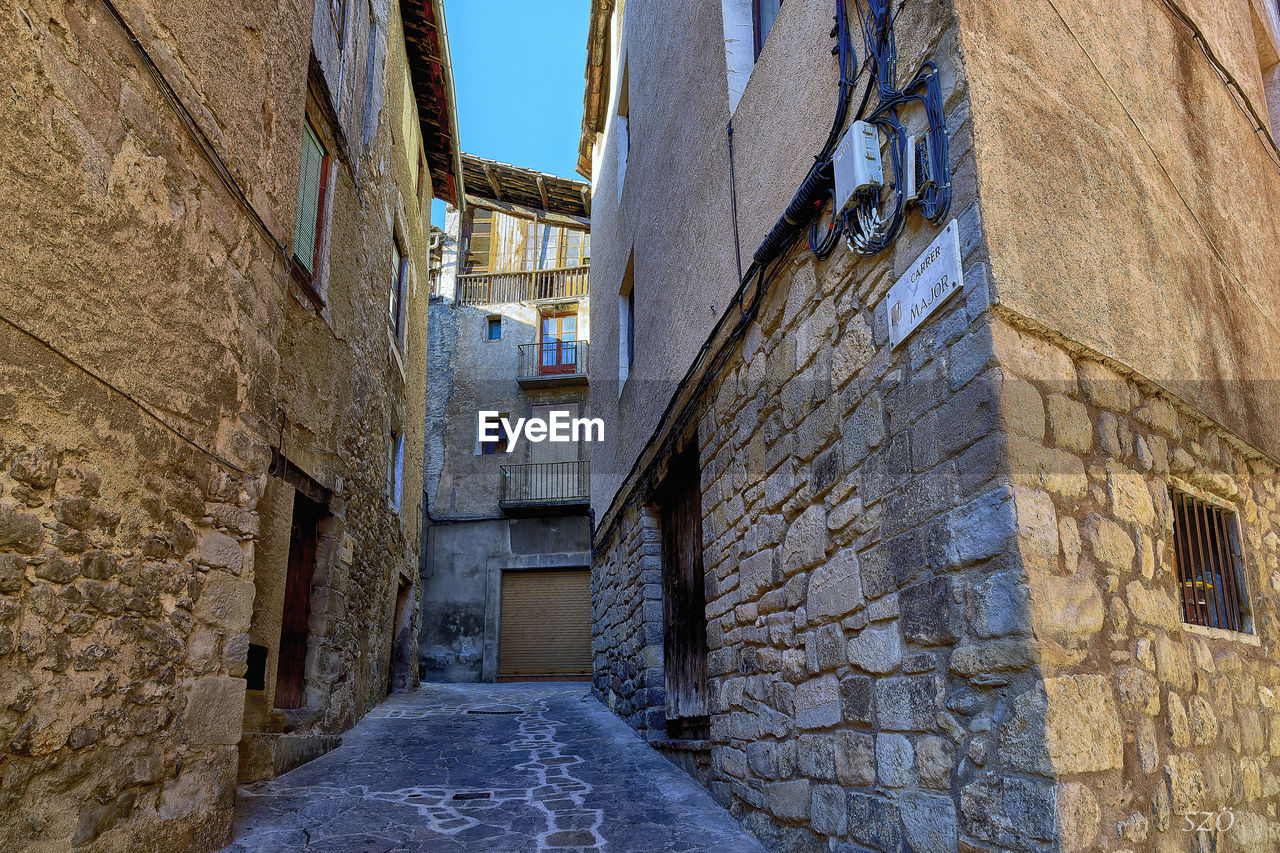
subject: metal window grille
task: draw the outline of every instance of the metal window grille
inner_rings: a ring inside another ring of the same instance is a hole
[[[1176,490],[1171,490],[1174,513],[1174,533],[1177,573],[1185,623],[1249,633],[1247,595],[1244,583],[1240,543],[1235,514]]]

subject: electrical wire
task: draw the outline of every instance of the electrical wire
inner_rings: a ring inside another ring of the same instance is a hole
[[[278,239],[257,211],[217,151],[214,145],[163,74],[121,13],[111,0],[100,0],[125,34],[149,75],[156,84],[165,100],[173,110],[219,179],[238,205],[247,213],[258,229],[272,245],[287,269],[290,265],[289,252],[284,243]]]
[[[875,86],[868,85],[857,117],[862,118],[873,87],[878,103],[866,119],[886,137],[892,165],[892,182],[862,190],[839,218],[850,251],[867,258],[883,251],[894,241],[903,228],[909,204],[915,204],[927,220],[939,226],[950,208],[950,186],[947,136],[940,83],[936,67],[931,61],[925,61],[902,90],[897,88],[897,55],[894,25],[906,2],[902,0],[891,16],[889,0],[865,0],[855,0],[863,36],[865,54],[864,65],[870,65]],[[900,107],[919,101],[926,111],[928,134],[923,142],[923,157],[919,150],[907,150],[907,133],[897,114]],[[914,199],[905,198],[907,170],[912,170],[923,183]]]
[[[1250,122],[1254,134],[1263,146],[1264,152],[1275,167],[1280,171],[1280,148],[1267,126],[1267,122],[1260,118],[1252,103],[1236,79],[1229,70],[1218,58],[1199,27],[1180,5],[1172,0],[1161,0],[1161,4],[1179,21],[1191,30],[1193,39],[1221,82],[1228,91],[1236,105]]]
[[[643,503],[652,492],[657,471],[653,460],[665,458],[690,438],[689,428],[700,401],[730,357],[734,344],[746,334],[778,273],[787,262],[800,234],[807,233],[808,246],[820,260],[832,255],[842,234],[849,235],[852,221],[848,214],[832,215],[825,234],[820,234],[825,207],[834,203],[833,154],[845,128],[854,91],[864,70],[871,73],[855,116],[864,116],[873,88],[879,99],[873,117],[877,125],[890,134],[895,180],[905,159],[905,133],[895,109],[912,101],[924,101],[929,121],[928,170],[933,181],[922,191],[920,208],[929,221],[940,222],[950,206],[950,187],[940,85],[934,64],[925,62],[903,91],[894,90],[896,55],[892,27],[906,0],[890,16],[888,0],[868,0],[868,11],[864,15],[860,0],[855,0],[867,50],[860,67],[853,51],[845,0],[836,0],[832,36],[839,69],[838,96],[830,133],[787,207],[753,254],[748,270],[739,275],[739,286],[686,371],[645,446],[654,452],[639,454],[623,481],[637,484],[620,505],[616,493],[598,535],[607,536],[619,522],[623,508]],[[885,218],[869,201],[858,222],[876,227],[876,238],[865,244],[870,255],[888,246],[901,230],[905,205],[901,190],[894,186],[899,198],[891,215]],[[732,328],[724,327],[736,315]]]
[[[60,359],[91,378],[104,387],[118,395],[183,442],[216,462],[243,475],[249,475],[248,471],[202,445],[169,422],[150,406],[58,348],[54,344],[6,316],[0,314],[0,322],[4,323],[44,348]]]

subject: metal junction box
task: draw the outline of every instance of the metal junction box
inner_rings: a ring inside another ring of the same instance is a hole
[[[883,173],[878,129],[873,124],[856,120],[847,130],[836,150],[833,163],[835,187],[835,199],[837,212],[843,211],[860,191],[883,185]]]

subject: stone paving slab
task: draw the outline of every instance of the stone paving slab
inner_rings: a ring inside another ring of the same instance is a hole
[[[597,851],[613,853],[763,853],[763,848],[700,786],[656,752],[592,697],[583,684],[424,685],[418,693],[393,695],[345,735],[341,747],[272,781],[241,786],[238,795],[233,844],[223,853],[521,853],[537,851]]]

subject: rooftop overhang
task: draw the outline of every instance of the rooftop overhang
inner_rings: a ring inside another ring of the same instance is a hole
[[[596,135],[604,130],[609,100],[610,53],[609,46],[609,27],[615,0],[592,0],[588,33],[583,116],[581,130],[577,171],[584,177],[591,179],[592,161],[592,152]]]
[[[407,58],[413,83],[426,159],[432,183],[434,196],[458,207],[463,207],[465,193],[451,60],[442,0],[401,0],[401,12],[404,28]]]
[[[590,186],[586,183],[463,153],[461,160],[467,199],[469,204],[579,228],[589,227],[590,207]]]

